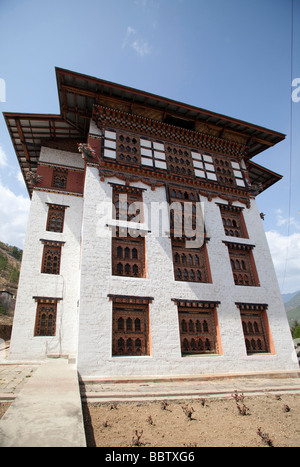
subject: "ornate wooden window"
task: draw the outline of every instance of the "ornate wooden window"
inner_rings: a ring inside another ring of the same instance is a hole
[[[240,187],[244,187],[246,186],[243,174],[241,170],[241,167],[239,162],[235,161],[231,161],[231,165],[232,167],[236,185]]]
[[[46,231],[59,232],[63,232],[64,220],[65,210],[65,206],[49,204],[49,208],[48,215]]]
[[[112,238],[112,273],[113,275],[142,278],[146,276],[145,259],[145,238],[143,237],[132,238],[129,234],[125,237],[121,237],[122,233],[121,229],[116,229],[116,236]]]
[[[268,328],[267,311],[268,305],[264,304],[256,304],[236,303],[240,310],[241,317],[246,349],[248,354],[259,353],[270,353],[270,344],[267,329]]]
[[[192,238],[195,234],[194,232],[196,228],[196,215],[201,213],[197,210],[196,203],[199,203],[199,196],[196,191],[177,187],[178,186],[169,186],[169,198],[171,206],[170,215],[170,228],[172,237],[176,236],[182,238],[185,236],[188,238]],[[200,221],[203,222],[202,215]]]
[[[255,246],[251,245],[242,244],[227,242],[223,242],[227,245],[229,252],[230,262],[231,264],[235,285],[246,286],[260,286],[259,281],[252,252],[253,247]]]
[[[205,302],[185,300],[179,300],[173,299],[178,307],[179,332],[180,332],[181,349],[182,355],[205,354],[216,354],[221,353],[220,345],[220,341],[217,330],[218,326],[216,308],[220,302]]]
[[[53,187],[61,189],[66,189],[67,187],[67,181],[68,173],[68,169],[62,168],[56,168],[53,170],[52,187]]]
[[[194,177],[194,171],[192,159],[190,150],[188,148],[180,146],[167,143],[166,146],[167,164],[169,172],[187,177]]]
[[[153,298],[145,297],[110,296],[109,296],[113,301],[113,315],[112,346],[112,356],[135,356],[150,355],[150,337],[149,314],[149,304]]]
[[[141,164],[145,166],[166,170],[167,168],[165,151],[165,147],[163,143],[144,139],[140,138],[141,154]]]
[[[59,275],[60,271],[61,249],[64,242],[55,242],[44,240],[42,240],[44,246],[42,262],[42,267],[41,271],[42,273]]]
[[[214,163],[215,161],[217,179],[219,183],[225,185],[234,186],[235,184],[235,178],[233,173],[233,169],[231,163],[231,161],[225,158],[221,157],[219,158],[214,158]]]
[[[196,191],[173,186],[169,186],[169,200],[175,208],[170,211],[170,225],[175,281],[201,282],[206,283],[211,282],[211,278],[207,251],[205,243],[205,239],[201,238],[201,247],[195,248],[188,247],[186,241],[193,238],[197,223],[197,228],[200,227],[200,222],[203,222],[202,215],[200,221],[196,217],[197,212],[195,203],[199,202],[199,196]],[[205,235],[204,226],[201,225],[203,235]]]
[[[209,180],[210,181],[217,181],[217,179],[213,158],[212,156],[208,154],[204,154],[197,152],[192,151],[191,154],[196,177],[198,177]]]
[[[113,202],[115,210],[115,218],[121,220],[131,221],[136,222],[142,222],[143,218],[142,205],[143,200],[142,195],[143,190],[138,188],[119,185],[113,184]]]
[[[221,215],[225,233],[226,236],[233,236],[243,238],[248,238],[247,230],[245,224],[242,211],[244,209],[241,207],[231,205],[219,204]]]
[[[206,246],[205,244],[200,248],[195,248],[189,249],[185,248],[185,241],[172,240],[173,263],[174,267],[175,281],[181,281],[210,283],[211,281],[210,271]]]
[[[56,332],[57,305],[57,299],[51,299],[43,298],[41,299],[36,299],[37,303],[37,308],[35,325],[34,336],[55,336]]]
[[[133,134],[124,131],[118,130],[105,130],[103,150],[103,157],[106,159],[112,159],[122,164],[139,165],[141,162],[140,150],[139,137]]]

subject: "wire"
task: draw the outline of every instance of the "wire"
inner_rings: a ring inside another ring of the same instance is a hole
[[[285,283],[289,251],[290,241],[291,212],[292,190],[292,165],[293,143],[293,102],[290,96],[290,134],[289,157],[289,183],[288,206],[288,212],[287,239],[287,243],[285,263],[284,271],[283,280],[281,288],[281,294]],[[291,0],[291,56],[290,79],[291,84],[293,80],[293,65],[294,43],[294,29],[293,25],[294,7],[294,0]]]

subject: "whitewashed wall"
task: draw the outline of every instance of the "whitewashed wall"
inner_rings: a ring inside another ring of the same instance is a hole
[[[297,363],[292,359],[293,347],[290,332],[262,224],[255,201],[252,201],[250,209],[244,208],[244,216],[250,239],[238,239],[238,241],[257,245],[253,252],[261,287],[235,286],[229,259],[228,250],[223,241],[231,238],[225,236],[219,208],[215,202],[225,202],[217,197],[210,202],[202,198],[205,205],[205,222],[209,241],[207,246],[213,284],[204,284],[180,282],[174,280],[171,244],[169,237],[157,237],[147,234],[146,243],[147,279],[111,276],[111,231],[104,226],[112,219],[103,214],[103,205],[111,200],[113,191],[109,182],[122,183],[119,179],[110,178],[108,182],[100,182],[98,168],[88,167],[86,172],[82,242],[78,355],[78,369],[82,376],[144,376],[204,374],[298,369]],[[151,356],[133,357],[112,357],[112,302],[108,300],[107,294],[146,296],[155,298],[150,306],[150,328],[152,344]],[[170,300],[173,298],[208,300],[216,300],[221,302],[217,310],[220,329],[223,354],[219,356],[195,356],[181,357],[177,306]],[[234,302],[268,303],[269,307],[267,312],[276,354],[264,354],[247,356],[239,311]],[[146,189],[143,195],[145,203],[166,201],[165,187],[157,188],[153,191],[145,184],[139,182],[132,185]]]
[[[69,195],[33,190],[24,248],[12,334],[9,358],[14,360],[39,359],[51,355],[74,355],[77,350],[78,322],[79,274],[83,198]],[[34,296],[60,298],[64,300],[58,302],[57,309],[56,336],[50,337],[34,336],[34,332],[37,304],[33,298]],[[66,242],[62,248],[60,275],[41,274],[42,257],[44,246],[40,239]],[[44,162],[56,163],[72,167],[76,158],[78,167],[83,167],[81,155],[42,147],[41,158]],[[64,225],[63,233],[47,232],[46,227],[48,212],[47,203],[66,205]]]

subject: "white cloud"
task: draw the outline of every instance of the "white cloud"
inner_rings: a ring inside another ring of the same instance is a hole
[[[122,44],[122,48],[123,48],[128,45],[129,41],[131,36],[136,34],[136,30],[130,26],[128,26],[127,29],[125,37]]]
[[[1,221],[0,226],[0,241],[22,248],[23,248],[27,223],[30,204],[30,199],[21,195],[17,195],[10,190],[9,188],[4,186],[0,179],[0,217]]]
[[[147,41],[141,38],[137,38],[137,31],[129,25],[127,28],[125,37],[122,44],[122,48],[126,48],[124,47],[129,46],[134,50],[142,57],[146,55],[151,53],[151,48]]]
[[[0,167],[4,167],[8,166],[7,157],[2,147],[0,145]]]
[[[25,183],[23,175],[21,171],[18,171],[16,175],[16,177],[21,186],[24,187],[26,186]]]
[[[282,293],[292,292],[300,290],[300,233],[294,233],[289,237],[283,235],[276,231],[268,231],[266,234],[273,261],[279,284]]]
[[[143,57],[144,56],[151,53],[151,48],[148,43],[148,42],[142,40],[136,39],[131,45],[131,46],[139,55]]]
[[[283,212],[281,209],[277,209],[276,212],[277,217],[276,224],[278,227],[286,226],[289,224],[298,230],[300,229],[300,222],[296,221],[294,217],[290,217],[286,216],[286,217],[283,216]]]

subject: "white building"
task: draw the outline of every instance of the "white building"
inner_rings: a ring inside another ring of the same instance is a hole
[[[231,374],[250,372],[293,371],[298,369],[290,331],[255,196],[279,180],[280,176],[254,163],[254,156],[284,139],[284,135],[264,128],[140,91],[61,69],[56,69],[61,115],[4,114],[32,201],[25,243],[10,351],[10,359],[42,359],[50,355],[75,356],[80,375],[105,377]],[[198,245],[186,242],[199,219],[199,211],[204,215],[204,239]],[[176,230],[183,220],[190,224],[178,238]],[[169,219],[168,206],[175,203]]]

